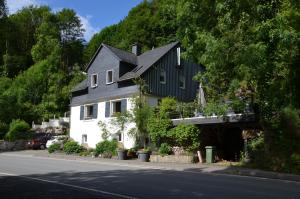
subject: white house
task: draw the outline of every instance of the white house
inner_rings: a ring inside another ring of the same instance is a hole
[[[127,131],[135,126],[134,122],[127,124],[124,133],[118,134],[117,127],[113,126],[110,122],[116,112],[131,111],[134,105],[132,98],[139,93],[139,87],[133,82],[134,78],[140,77],[145,80],[148,88],[148,93],[147,98],[150,105],[155,106],[159,103],[159,99],[166,96],[171,96],[183,101],[192,101],[196,96],[198,84],[191,80],[193,76],[203,69],[200,65],[191,63],[180,58],[180,46],[179,42],[174,42],[167,45],[141,53],[141,48],[139,44],[132,45],[132,52],[127,52],[102,43],[93,57],[87,67],[87,78],[76,86],[72,91],[70,122],[70,137],[76,141],[94,148],[98,142],[102,141],[102,131],[98,124],[101,120],[107,127],[112,137],[123,143],[125,148],[132,148],[135,144],[135,138],[128,136]]]

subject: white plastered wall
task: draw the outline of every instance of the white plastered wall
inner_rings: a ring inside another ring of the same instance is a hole
[[[109,132],[114,136],[117,131],[117,127],[112,126],[110,122],[112,118],[105,118],[105,102],[98,102],[98,114],[97,119],[80,120],[80,106],[75,106],[71,107],[70,132],[70,137],[76,141],[80,144],[82,144],[82,135],[85,134],[87,135],[87,143],[89,147],[94,148],[96,147],[96,144],[103,140],[101,135],[102,135],[101,128],[97,125],[100,120],[105,123]],[[128,149],[134,147],[135,143],[135,139],[127,134],[130,129],[135,127],[135,123],[127,123],[124,132],[123,140],[122,142],[125,148]],[[147,96],[149,105],[153,106],[157,105],[158,98],[149,96]],[[131,112],[134,106],[132,98],[127,98],[127,110]]]

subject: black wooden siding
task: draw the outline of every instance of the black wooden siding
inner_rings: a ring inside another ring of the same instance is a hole
[[[176,48],[174,48],[163,57],[143,75],[143,77],[148,85],[150,93],[157,96],[161,97],[165,97],[169,96],[174,97],[181,101],[193,101],[196,97],[198,87],[198,83],[193,80],[193,77],[200,71],[202,71],[202,67],[197,64],[191,63],[181,59],[181,65],[177,67],[177,52]],[[166,72],[166,83],[164,84],[160,83],[159,78],[161,69],[164,69]],[[179,76],[181,73],[185,78],[185,89],[179,88]]]

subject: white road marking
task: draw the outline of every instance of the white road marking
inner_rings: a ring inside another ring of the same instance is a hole
[[[135,197],[133,197],[125,195],[115,193],[101,190],[89,188],[84,187],[70,184],[63,183],[55,181],[38,178],[30,177],[26,176],[22,176],[14,174],[8,173],[0,172],[0,175],[13,176],[21,178],[27,179],[44,182],[60,185],[74,188],[83,190],[90,191],[94,192],[108,195],[124,199],[138,199]]]

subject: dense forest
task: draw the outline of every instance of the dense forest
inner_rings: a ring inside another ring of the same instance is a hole
[[[220,107],[225,100],[230,100],[238,107],[243,107],[248,103],[253,104],[260,116],[260,125],[264,131],[263,135],[264,149],[270,157],[277,157],[267,161],[273,161],[275,166],[287,154],[294,155],[300,163],[300,141],[300,121],[299,117],[300,103],[300,56],[299,52],[300,44],[300,0],[220,0],[216,1],[208,0],[152,0],[144,1],[130,11],[124,19],[118,23],[105,28],[93,36],[90,42],[85,46],[82,36],[83,32],[80,21],[73,10],[65,9],[55,13],[47,6],[25,8],[10,16],[4,0],[0,0],[0,103],[0,121],[3,126],[15,118],[20,118],[28,122],[35,120],[40,121],[56,115],[61,115],[68,110],[70,89],[85,76],[81,72],[99,45],[103,42],[122,49],[129,50],[131,44],[135,42],[142,43],[144,51],[176,40],[180,41],[184,50],[183,56],[206,66],[206,73],[197,75],[194,79],[203,83],[207,96],[208,105],[214,107]],[[279,152],[288,144],[285,153]]]
[[[69,97],[70,89],[79,81],[84,77],[80,71],[83,62],[83,52],[84,48],[82,36],[84,31],[81,27],[81,23],[74,10],[64,9],[56,13],[51,12],[50,8],[45,6],[39,7],[30,7],[24,8],[15,14],[8,15],[8,11],[5,1],[1,0],[0,39],[0,105],[1,109],[0,114],[0,121],[2,125],[10,123],[12,119],[22,119],[29,123],[33,121],[39,121],[55,116],[59,116],[68,111]]]

